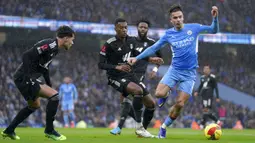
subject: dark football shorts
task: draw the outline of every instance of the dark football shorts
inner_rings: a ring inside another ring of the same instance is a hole
[[[202,98],[203,109],[204,108],[212,109],[210,108],[212,108],[212,104],[213,98]]]
[[[36,79],[33,79],[29,77],[25,76],[21,76],[19,77],[15,79],[14,78],[14,82],[17,87],[22,95],[26,101],[30,100],[35,101],[40,90],[40,84],[42,84],[42,82]]]
[[[136,73],[134,77],[138,79],[140,82],[144,82],[145,77],[143,73]]]
[[[127,87],[130,82],[133,82],[140,86],[143,90],[143,96],[145,96],[149,94],[148,90],[146,88],[145,84],[139,79],[135,76],[121,77],[122,78],[118,77],[113,77],[109,76],[108,79],[108,84],[112,86],[113,88],[122,93],[125,98],[126,96],[127,98],[128,94],[126,90]]]

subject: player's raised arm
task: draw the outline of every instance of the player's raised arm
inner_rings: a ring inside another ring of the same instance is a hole
[[[164,63],[161,52],[159,49],[158,51],[155,52],[157,53],[155,53],[157,57],[151,57],[151,59],[149,59],[149,62],[156,64],[156,68],[155,66],[154,69],[159,68],[160,65]],[[157,71],[156,69],[155,71]]]
[[[215,6],[213,6],[211,12],[213,19],[212,24],[210,26],[204,25],[200,25],[200,32],[212,33],[214,34],[218,32],[219,32],[219,28],[218,15],[218,8]]]
[[[156,51],[157,51],[161,48],[162,48],[164,44],[166,44],[167,41],[166,36],[165,34],[164,36],[159,39],[156,43],[149,47],[143,52],[137,56],[136,57],[137,60],[139,60],[149,56],[156,53]]]

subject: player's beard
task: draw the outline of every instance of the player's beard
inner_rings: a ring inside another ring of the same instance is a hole
[[[64,48],[65,50],[69,50],[71,46],[66,45]]]
[[[138,32],[138,34],[141,39],[145,39],[147,36],[147,32],[146,32],[143,34],[140,33],[142,32]]]
[[[178,23],[177,25],[176,23],[176,28],[179,30],[183,28],[183,23]]]

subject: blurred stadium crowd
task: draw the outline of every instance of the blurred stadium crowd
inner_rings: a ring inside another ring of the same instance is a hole
[[[220,22],[221,32],[248,33],[255,32],[254,24],[255,26],[255,11],[253,7],[255,5],[255,1],[251,0],[240,1],[238,0],[177,0],[148,0],[144,1],[130,0],[97,0],[93,1],[89,0],[57,0],[53,1],[49,0],[41,0],[37,1],[31,0],[0,0],[0,14],[5,15],[23,16],[28,17],[62,20],[68,20],[103,23],[113,23],[116,17],[122,17],[126,19],[129,24],[134,24],[142,17],[148,18],[151,22],[153,27],[167,28],[169,27],[167,10],[173,3],[180,3],[183,7],[186,22],[193,22],[207,24],[211,24],[210,10],[212,5],[218,5],[220,13],[219,18]]]
[[[254,46],[248,45],[250,46],[237,45],[233,46],[229,45],[225,46],[217,44],[208,44],[204,45],[202,44],[199,49],[199,64],[203,66],[203,65],[208,64],[212,67],[212,72],[216,74],[220,82],[230,86],[231,87],[247,93],[251,95],[255,96],[255,77],[253,74],[255,70],[255,68],[254,64],[255,60],[253,57],[255,55],[255,51]],[[202,69],[199,68],[198,70],[201,74],[202,70]]]
[[[98,58],[98,53],[89,53],[83,52],[78,49],[73,49],[68,52],[61,52],[53,62],[51,66],[51,78],[54,88],[58,89],[64,76],[71,76],[78,89],[79,99],[75,109],[76,117],[76,121],[84,120],[88,125],[90,127],[106,127],[120,116],[118,110],[120,108],[119,100],[120,101],[119,94],[112,88],[107,85],[107,80],[104,72],[100,71],[97,66]],[[14,47],[0,47],[1,52],[0,55],[0,73],[1,77],[0,82],[0,89],[1,93],[0,98],[0,126],[3,126],[10,122],[11,120],[18,111],[25,106],[25,102],[13,83],[12,76],[16,68],[21,62],[21,57],[20,55],[25,49]],[[245,128],[255,128],[255,111],[251,111],[247,108],[222,100],[220,105],[216,105],[215,111],[224,122],[223,127],[232,128],[236,121],[241,120]],[[237,61],[229,60],[230,56],[221,56],[223,57],[216,58],[218,62],[212,64],[212,67],[216,75],[222,75],[222,71],[228,75],[219,79],[226,83],[234,82],[232,80],[245,80],[246,76],[240,76],[247,74],[236,72],[236,69],[230,67],[235,67]],[[183,114],[173,126],[180,127],[190,127],[192,120],[199,121],[202,114],[202,106],[200,98],[191,98],[184,110]],[[31,115],[22,125],[26,126],[29,125],[35,127],[42,127],[45,123],[45,108],[46,102],[42,99],[41,108],[36,113]],[[167,107],[171,107],[168,105],[161,109],[157,109],[155,113],[154,119],[164,120],[163,119],[167,113]],[[157,78],[152,80],[148,79],[144,82],[153,94],[160,77]],[[61,113],[59,109],[56,119],[61,122],[63,122]],[[207,62],[215,61],[215,57],[211,56],[207,56]],[[220,61],[229,61],[229,63],[224,66],[220,64]],[[168,104],[172,104],[175,93],[173,93],[172,100],[168,100]],[[208,63],[203,63],[204,59],[200,61],[201,66]],[[242,83],[236,82],[236,86],[242,86]],[[242,67],[244,70],[246,73],[246,67]],[[251,90],[255,88],[247,88]],[[254,81],[252,86],[254,87]]]

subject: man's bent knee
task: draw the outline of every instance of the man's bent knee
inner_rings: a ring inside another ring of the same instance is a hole
[[[127,92],[133,95],[143,95],[143,90],[140,86],[136,84],[131,82],[132,83],[129,83],[127,90]]]
[[[167,92],[162,91],[158,90],[156,90],[155,96],[157,97],[155,98],[159,98],[166,97],[167,96]]]
[[[36,109],[40,108],[40,102],[38,98],[37,100],[33,101],[28,101],[28,107],[32,109],[32,108],[36,110]]]
[[[33,110],[39,109],[40,108],[40,104],[28,104],[28,108],[29,108]]]
[[[143,95],[143,91],[141,87],[137,88],[136,87],[133,91],[134,94],[137,95]]]

